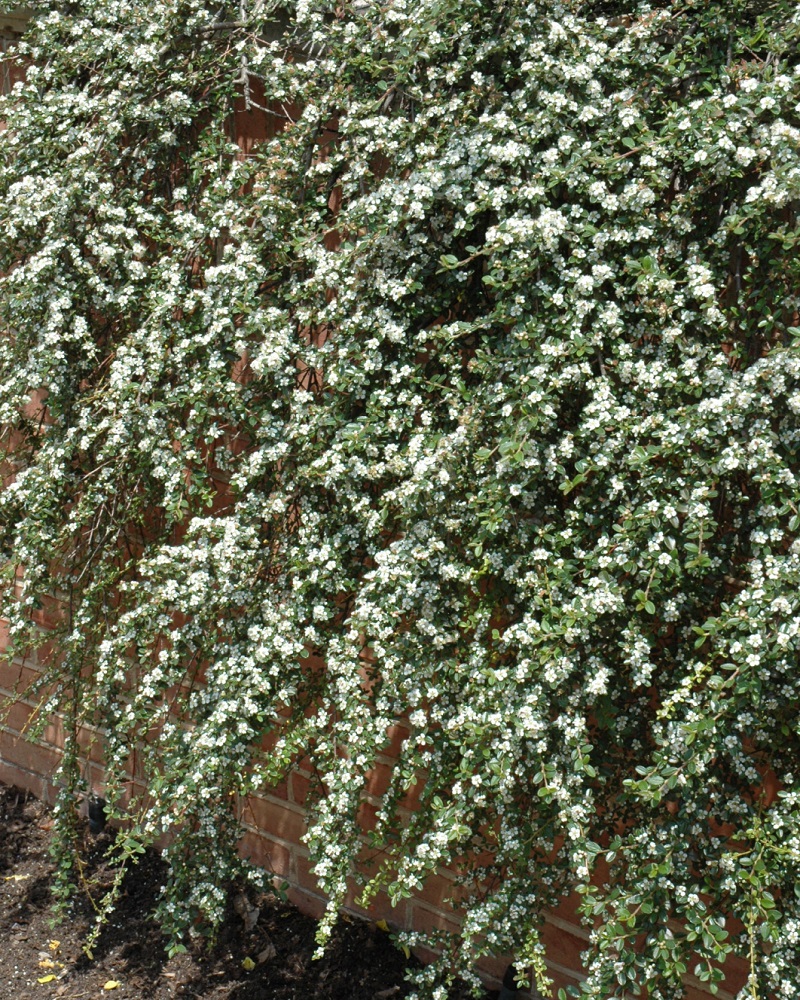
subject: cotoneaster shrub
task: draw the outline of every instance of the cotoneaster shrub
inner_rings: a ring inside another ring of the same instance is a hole
[[[575,889],[592,935],[581,996],[679,998],[687,969],[715,987],[732,952],[750,959],[749,998],[800,996],[800,792],[798,742],[800,599],[800,267],[797,214],[800,185],[800,20],[795,3],[693,0],[650,6],[512,0],[246,1],[167,0],[40,2],[22,52],[32,67],[1,108],[0,242],[0,407],[9,473],[0,497],[5,603],[15,650],[47,639],[30,616],[49,597],[62,601],[61,658],[45,675],[40,719],[61,711],[68,731],[57,839],[68,884],[81,723],[103,726],[111,808],[118,813],[134,748],[148,782],[148,797],[129,804],[120,865],[163,832],[173,837],[161,917],[172,939],[222,914],[224,878],[238,872],[236,798],[271,785],[306,754],[321,777],[308,843],[331,907],[319,930],[324,943],[364,845],[357,817],[367,775],[395,720],[411,722],[370,845],[376,861],[362,892],[407,896],[443,864],[463,873],[463,929],[418,981],[430,994],[485,952],[511,952],[548,990],[538,930],[544,911]],[[244,156],[231,138],[236,100],[283,125]],[[414,782],[423,782],[418,808],[409,818],[399,805]]]

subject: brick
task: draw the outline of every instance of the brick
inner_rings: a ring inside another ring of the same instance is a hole
[[[366,784],[366,790],[367,794],[379,799],[383,797],[389,788],[392,772],[392,768],[388,764],[382,763],[377,763],[367,775]]]
[[[311,781],[310,773],[295,769],[291,773],[289,780],[289,800],[299,806],[303,807],[307,803]]]
[[[266,786],[260,794],[267,796],[270,800],[277,799],[286,802],[290,801],[289,778],[274,785]]]
[[[400,900],[397,906],[393,907],[387,895],[383,892],[378,893],[370,902],[369,906],[365,908],[357,902],[363,887],[352,885],[347,895],[344,906],[345,910],[373,922],[385,920],[388,926],[392,928],[406,929],[409,925],[408,920],[409,909],[407,899]]]
[[[46,787],[47,783],[43,777],[7,760],[0,756],[0,782],[6,785],[23,789],[30,792],[40,799],[46,799]]]
[[[40,676],[40,671],[35,665],[17,658],[13,659],[1,658],[0,663],[0,687],[9,693],[24,694]]]
[[[362,831],[367,833],[375,829],[377,825],[377,820],[378,808],[370,802],[362,802],[359,807],[357,817],[357,821]]]
[[[586,940],[569,933],[561,927],[546,923],[542,930],[542,941],[544,945],[547,959],[567,968],[577,970],[582,969],[581,952],[587,949],[588,944]]]
[[[442,930],[457,933],[460,925],[454,916],[420,902],[415,898],[411,903],[411,918],[415,929],[424,932],[428,932],[436,930]]]
[[[310,757],[304,756],[295,761],[292,767],[293,771],[303,774],[311,778],[318,772]]]
[[[297,884],[299,888],[313,892],[320,895],[322,894],[318,884],[317,877],[311,870],[312,866],[309,856],[303,849],[299,849],[296,853],[295,860],[295,867]]]
[[[53,598],[45,596],[42,600],[42,607],[32,612],[31,617],[32,621],[42,628],[49,631],[58,627],[64,621],[64,605],[63,601]]]
[[[433,963],[439,956],[440,952],[436,950],[417,945],[411,949],[412,956],[420,962],[421,964],[426,965]]]
[[[62,654],[57,645],[53,640],[47,640],[36,648],[36,665],[41,668],[51,667],[58,664],[63,658]]]
[[[249,796],[248,801],[248,807],[251,814],[253,825],[268,834],[288,843],[299,844],[306,829],[305,815],[297,807],[279,800],[260,796]]]
[[[320,674],[325,672],[326,667],[324,658],[318,654],[309,652],[298,660],[299,664],[305,672]],[[313,705],[309,707],[305,715],[310,716],[314,714],[316,710]],[[288,707],[284,713],[287,718],[291,713]]]
[[[302,847],[294,851],[295,883],[287,894],[288,899],[303,912],[317,919],[322,916],[325,910],[326,900],[318,886],[316,878],[311,871],[311,865],[307,853]]]
[[[211,508],[210,512],[212,516],[224,513],[231,509],[234,500],[234,496],[233,492],[228,485],[223,482],[221,478],[217,476],[212,478],[212,484],[214,488],[214,492],[211,497]]]
[[[6,707],[5,714],[0,719],[0,723],[24,742],[32,741],[31,731],[35,724],[42,721],[37,716],[36,705],[27,700],[19,699]],[[64,744],[61,735],[61,725],[56,723],[56,716],[45,726],[43,740],[60,747]],[[48,729],[54,738],[49,740],[47,734]]]
[[[58,748],[63,748],[65,741],[64,723],[62,718],[58,716],[52,716],[49,722],[45,727],[42,733],[42,742]]]
[[[239,846],[240,856],[276,875],[281,880],[291,880],[295,879],[293,860],[293,853],[290,847],[264,836],[257,832],[247,830],[241,840]]]
[[[404,899],[397,908],[393,908],[385,894],[380,893],[366,909],[358,905],[356,901],[363,887],[352,882],[342,908],[347,912],[372,921],[386,919],[391,926],[407,926],[407,905]],[[295,853],[297,891],[319,899],[324,898],[312,869],[312,865],[307,853],[303,848],[299,848]]]
[[[21,701],[16,701],[8,706],[3,717],[4,728],[17,737],[23,731],[30,721],[33,710],[31,706]]]
[[[130,778],[139,783],[144,783],[146,780],[145,765],[145,757],[140,748],[135,745],[131,749],[130,754],[126,763],[126,771]],[[157,738],[152,732],[148,734],[148,742]]]
[[[481,959],[479,963],[479,968],[482,975],[485,979],[489,981],[494,988],[499,988],[509,964],[511,964],[513,956],[509,955],[502,955],[498,956],[488,956]],[[520,998],[525,997],[525,993],[522,993]]]
[[[435,873],[428,876],[425,881],[422,889],[417,891],[415,898],[433,909],[440,910],[444,913],[452,915],[455,909],[446,901],[453,898],[457,901],[462,891],[461,887],[456,885],[441,874]]]
[[[581,922],[578,912],[578,908],[581,902],[582,898],[578,893],[572,893],[560,902],[558,906],[553,912],[554,916],[571,924],[579,926]]]
[[[410,730],[406,725],[398,723],[389,726],[387,730],[386,737],[388,745],[384,748],[383,753],[392,759],[400,755],[404,741],[408,738]]]
[[[323,916],[326,908],[326,900],[322,897],[296,887],[292,887],[287,893],[287,897],[288,901],[297,907],[301,912],[318,920]]]
[[[85,777],[89,788],[99,793],[105,786],[105,770],[101,767],[95,764],[90,764],[86,771]]]
[[[5,731],[0,730],[0,758],[10,764],[14,764],[25,770],[37,774],[46,779],[50,779],[57,768],[61,758],[61,754],[53,748],[49,748],[17,737]]]
[[[270,730],[261,737],[259,748],[266,757],[270,756],[276,745],[278,738],[276,731]]]

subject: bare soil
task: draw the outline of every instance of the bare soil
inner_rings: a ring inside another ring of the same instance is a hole
[[[80,948],[94,920],[89,896],[78,896],[69,920],[53,926],[51,883],[54,867],[48,851],[52,821],[48,808],[25,792],[0,785],[0,1000],[76,1000],[105,997],[132,1000],[166,1000],[178,997],[212,1000],[401,1000],[410,992],[403,975],[408,963],[381,929],[366,921],[341,919],[325,957],[313,962],[315,921],[271,894],[252,900],[259,908],[258,920],[249,932],[232,904],[213,950],[201,945],[168,959],[163,936],[151,916],[164,876],[164,863],[156,853],[148,853],[126,879],[120,902],[89,960]],[[102,893],[103,882],[111,883],[104,857],[110,833],[94,838],[86,831],[90,877]],[[467,991],[454,991],[451,1000],[466,1000]]]

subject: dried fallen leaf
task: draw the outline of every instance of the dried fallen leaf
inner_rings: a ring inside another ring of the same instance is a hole
[[[113,990],[119,988],[120,982],[113,980],[109,980],[103,985],[103,989],[107,991]]]
[[[255,963],[252,958],[248,956],[243,960],[242,964],[242,968],[246,971],[252,971],[255,967]]]
[[[45,959],[40,960],[38,964],[40,968],[48,969],[52,969],[56,967],[56,965],[53,961],[48,958],[43,958]]]
[[[9,876],[5,876],[4,879],[6,881],[13,881],[17,882],[25,880],[31,877],[29,874],[22,875],[14,874]]]
[[[58,951],[61,942],[57,940],[50,940],[48,944],[49,949],[53,952]]]
[[[37,981],[41,984],[45,984],[56,980],[56,976],[54,974],[50,974],[42,977],[39,977]]]
[[[276,947],[272,941],[268,941],[262,951],[258,953],[256,960],[259,965],[274,958],[277,953]]]
[[[240,893],[234,900],[234,909],[241,917],[245,925],[245,931],[249,933],[255,926],[258,920],[260,913],[260,908],[250,903],[247,897],[244,893]]]

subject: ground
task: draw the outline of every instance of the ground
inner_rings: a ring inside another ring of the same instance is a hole
[[[392,945],[385,931],[364,920],[341,921],[325,958],[312,962],[315,922],[273,895],[250,899],[259,906],[258,918],[251,930],[246,929],[241,898],[237,910],[232,891],[230,911],[213,950],[201,947],[168,960],[162,935],[150,916],[163,880],[163,863],[156,854],[148,854],[125,884],[123,896],[90,961],[80,948],[92,920],[91,903],[86,895],[77,900],[71,918],[54,927],[50,888],[53,866],[48,851],[52,822],[48,808],[27,793],[0,785],[0,999],[5,1000],[76,1000],[105,997],[133,1000],[165,1000],[176,997],[220,1000],[400,1000],[410,991],[403,977],[407,959]],[[91,879],[97,882],[109,881],[102,857],[108,834],[95,839],[86,831]],[[467,992],[458,991],[450,1000],[465,1000]]]

